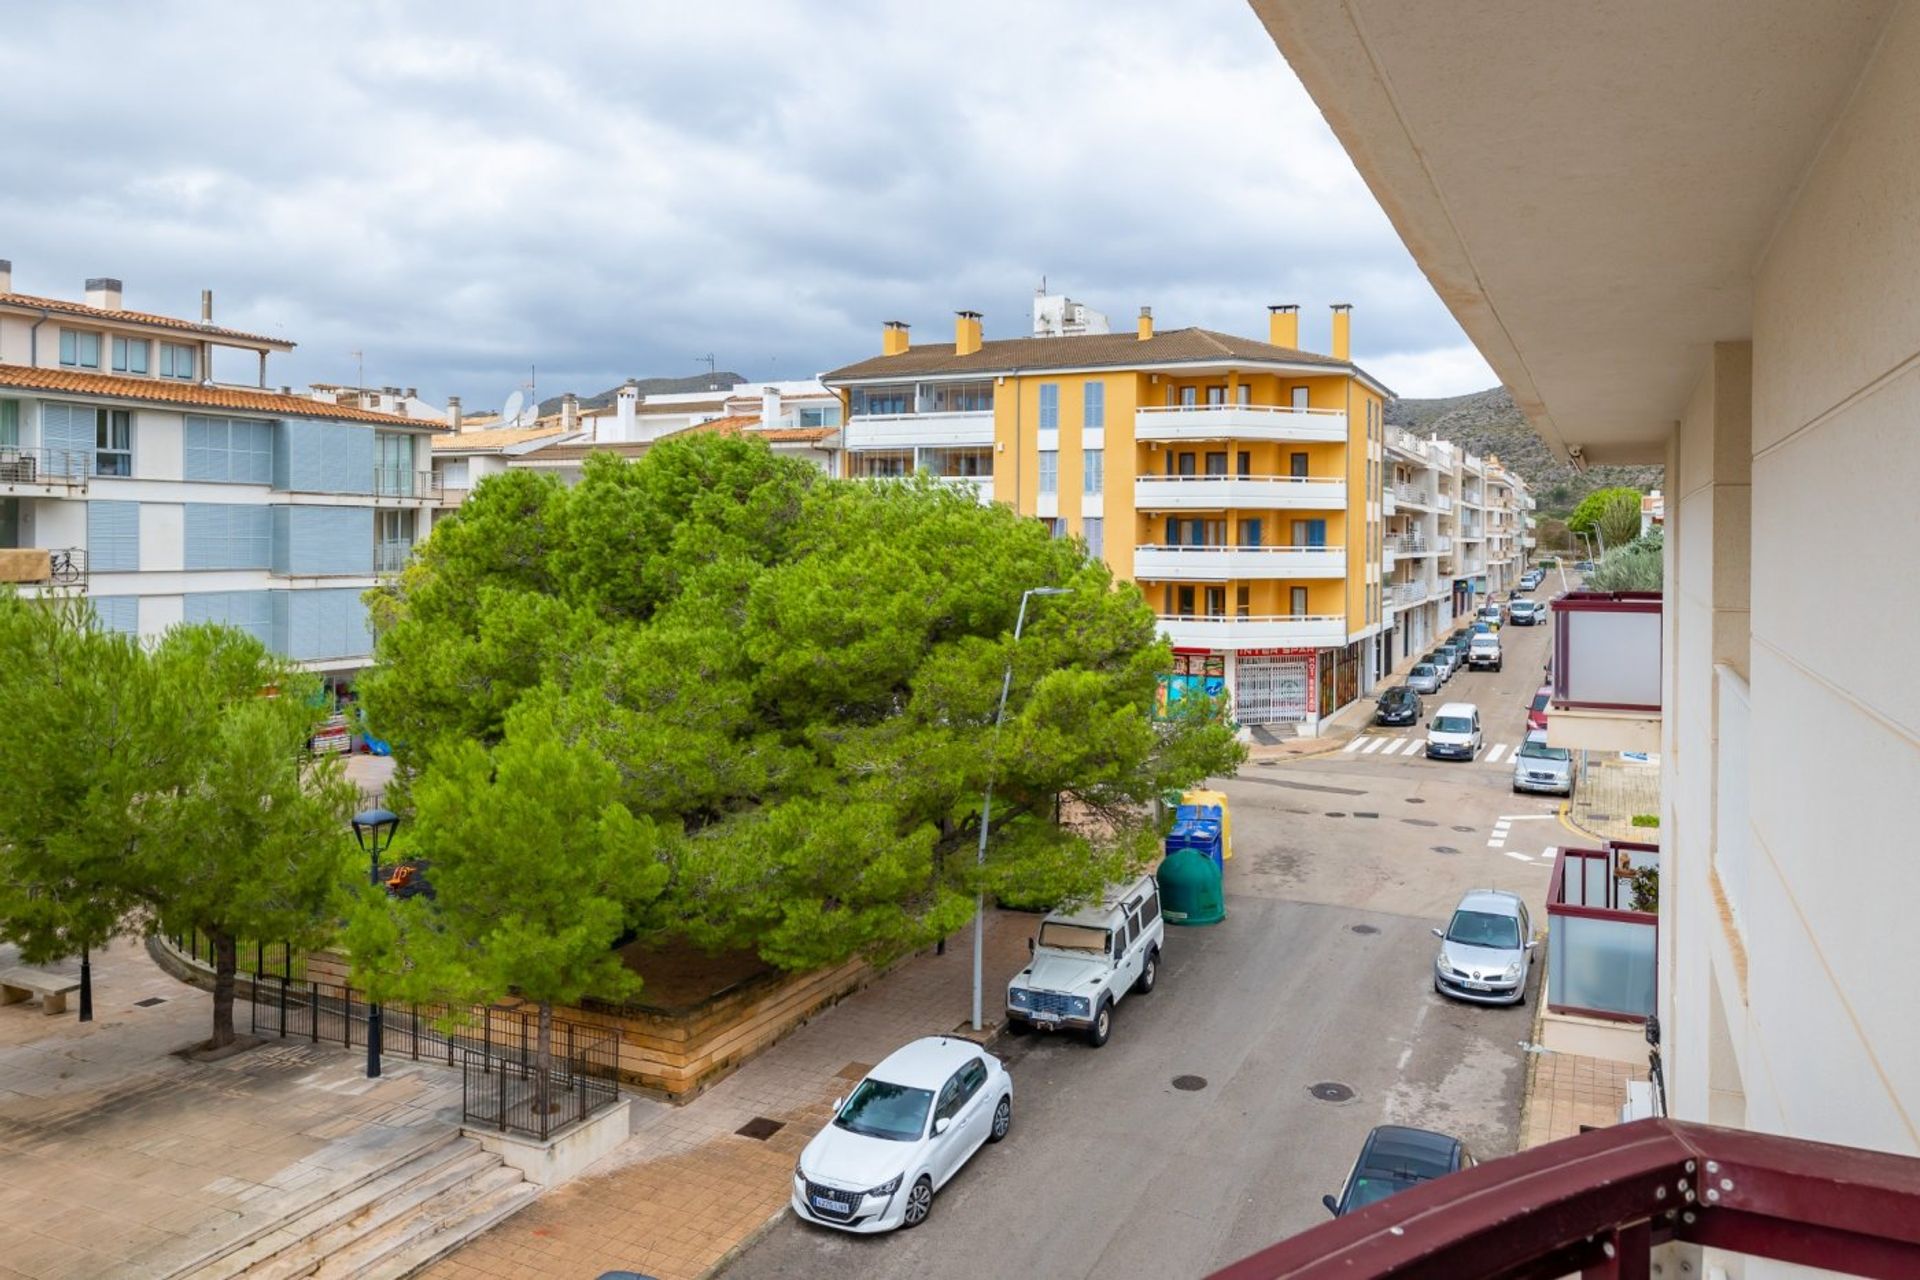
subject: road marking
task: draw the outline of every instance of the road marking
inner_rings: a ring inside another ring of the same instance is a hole
[[[1490,764],[1496,764],[1507,749],[1507,744],[1497,744],[1489,750],[1486,763]]]
[[[1524,862],[1532,863],[1532,856],[1509,850],[1505,852],[1506,856]]]
[[[1369,739],[1368,738],[1356,736],[1342,749],[1344,753],[1352,753],[1362,748]]]
[[[1503,824],[1521,821],[1556,821],[1557,814],[1529,814],[1527,815],[1501,815],[1498,821]]]
[[[1362,754],[1372,754],[1380,750],[1389,740],[1383,737],[1376,737],[1369,740],[1367,745],[1362,750]]]
[[[1409,738],[1404,740],[1404,745],[1397,743],[1394,749],[1404,756],[1410,756],[1414,754],[1424,746],[1424,740],[1419,738]]]

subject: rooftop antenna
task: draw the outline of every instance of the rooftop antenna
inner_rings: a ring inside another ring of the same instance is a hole
[[[501,411],[498,426],[502,428],[513,428],[519,426],[519,420],[522,414],[525,397],[521,390],[516,389],[508,397]]]
[[[703,355],[695,357],[696,361],[704,361],[708,367],[709,381],[709,390],[716,389],[715,384],[716,358],[714,354],[710,352]]]
[[[356,389],[363,392],[365,388],[364,381],[364,369],[363,350],[354,349],[348,353],[356,359]]]

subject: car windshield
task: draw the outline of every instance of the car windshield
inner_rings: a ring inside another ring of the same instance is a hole
[[[917,1141],[922,1137],[933,1095],[930,1090],[908,1087],[869,1078],[862,1082],[843,1106],[833,1122],[836,1126],[861,1135],[897,1141]]]
[[[1437,669],[1433,664],[1423,663],[1415,666],[1411,671],[1411,676],[1415,678],[1430,678],[1437,675]]]
[[[1547,710],[1550,697],[1550,693],[1542,692],[1537,694],[1530,705],[1531,710],[1538,712]]]
[[[1433,726],[1436,731],[1444,733],[1456,733],[1463,734],[1471,732],[1472,724],[1470,718],[1458,716],[1440,716],[1435,719]]]
[[[1055,921],[1042,923],[1038,936],[1038,945],[1055,949],[1087,952],[1093,954],[1104,955],[1107,950],[1108,931],[1100,928]]]
[[[1411,691],[1404,686],[1395,686],[1384,693],[1379,701],[1383,704],[1396,704],[1404,702],[1411,696]]]
[[[1571,761],[1570,749],[1552,747],[1540,740],[1529,740],[1523,744],[1518,754],[1521,758],[1534,759],[1544,759],[1564,762]]]
[[[1398,1193],[1418,1184],[1421,1179],[1414,1177],[1403,1179],[1389,1177],[1363,1176],[1355,1179],[1345,1210],[1349,1213]]]
[[[1446,932],[1447,940],[1469,946],[1509,950],[1517,949],[1520,945],[1518,922],[1516,917],[1475,911],[1460,910],[1455,913]]]

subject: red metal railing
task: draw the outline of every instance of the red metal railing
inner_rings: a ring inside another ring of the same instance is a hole
[[[1920,1276],[1920,1159],[1664,1119],[1647,1119],[1550,1143],[1421,1185],[1293,1237],[1215,1273],[1212,1280],[1528,1280],[1579,1274],[1594,1280],[1648,1280],[1651,1249],[1674,1241],[1889,1280]]]

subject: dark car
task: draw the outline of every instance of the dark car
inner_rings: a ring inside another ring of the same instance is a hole
[[[1473,1166],[1476,1161],[1460,1140],[1438,1132],[1385,1124],[1370,1131],[1339,1198],[1323,1195],[1323,1203],[1334,1216],[1343,1216],[1416,1185]]]
[[[1474,633],[1474,628],[1471,624],[1462,627],[1455,631],[1449,638],[1448,643],[1453,643],[1464,649]]]
[[[1386,690],[1378,700],[1376,718],[1380,725],[1410,725],[1418,722],[1423,712],[1423,704],[1420,695],[1405,685],[1396,685]]]

